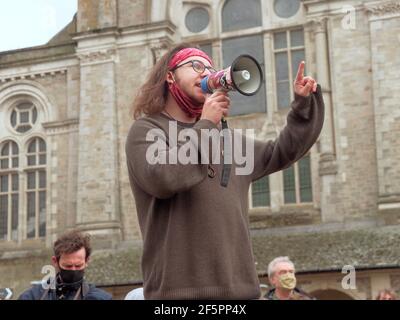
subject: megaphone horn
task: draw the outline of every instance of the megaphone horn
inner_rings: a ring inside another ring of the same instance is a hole
[[[213,73],[201,80],[201,87],[204,93],[212,93],[217,90],[236,91],[244,95],[249,96],[256,94],[261,87],[263,76],[262,69],[256,59],[249,55],[241,55],[235,59],[231,66],[223,70]]]

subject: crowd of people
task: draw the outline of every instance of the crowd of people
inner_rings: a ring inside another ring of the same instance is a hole
[[[54,254],[51,259],[53,265],[57,271],[55,278],[49,278],[45,281],[34,285],[19,296],[18,300],[112,300],[112,295],[90,283],[85,280],[85,269],[89,266],[91,251],[90,236],[74,230],[61,236],[54,244],[53,250]],[[297,286],[294,263],[287,257],[277,257],[270,262],[268,266],[268,276],[269,284],[267,292],[259,297],[260,300],[315,300],[317,299]],[[133,289],[125,295],[124,300],[145,300],[143,287]],[[382,289],[375,298],[377,300],[397,300],[397,296],[394,290],[388,289]],[[0,290],[0,300],[11,298],[11,294],[6,295],[6,290]]]
[[[289,167],[306,155],[317,140],[322,130],[324,119],[324,102],[321,88],[311,76],[304,75],[305,67],[304,61],[300,63],[293,85],[294,98],[288,112],[286,125],[275,140],[263,141],[244,136],[231,136],[233,150],[226,142],[231,132],[225,119],[229,114],[231,100],[227,91],[217,90],[211,93],[205,93],[202,88],[204,79],[216,72],[211,58],[203,51],[189,44],[184,43],[173,47],[162,56],[152,69],[144,84],[139,88],[133,106],[134,121],[126,139],[126,155],[128,172],[143,241],[142,269],[143,277],[143,288],[137,288],[126,296],[126,300],[139,299],[221,299],[252,300],[256,299],[279,300],[310,300],[314,298],[296,286],[295,266],[287,257],[278,257],[269,263],[268,276],[271,287],[265,296],[261,296],[260,284],[253,257],[248,221],[248,193],[252,182]],[[111,295],[85,280],[84,272],[90,261],[91,249],[88,236],[74,231],[61,236],[55,243],[52,262],[57,272],[55,277],[44,283],[35,285],[20,296],[20,300],[110,300]],[[252,163],[252,171],[239,174],[242,163],[231,162],[225,158],[233,151],[250,151],[246,156]],[[394,298],[392,292],[386,291],[379,295],[379,299]],[[204,140],[204,135],[210,137],[214,132],[221,133],[215,141]],[[190,153],[189,161],[179,161],[181,156]],[[211,153],[216,145],[223,148],[217,154]],[[226,174],[227,163],[231,170]]]

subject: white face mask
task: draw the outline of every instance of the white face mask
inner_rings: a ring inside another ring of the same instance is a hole
[[[292,273],[286,273],[282,275],[278,277],[278,279],[280,287],[285,288],[283,289],[293,290],[296,286],[296,278],[294,274]]]

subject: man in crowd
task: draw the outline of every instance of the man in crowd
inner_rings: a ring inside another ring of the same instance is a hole
[[[295,267],[292,261],[290,261],[288,257],[278,257],[271,261],[268,267],[268,274],[269,280],[271,284],[274,288],[269,291],[265,296],[265,299],[270,300],[313,300],[313,298],[303,291],[296,287]]]
[[[52,262],[57,272],[55,278],[51,278],[44,282],[35,285],[20,295],[19,300],[111,300],[112,296],[104,291],[99,289],[85,281],[84,277],[84,273],[89,261],[91,252],[90,235],[85,235],[77,231],[71,231],[61,236],[54,244],[54,255],[52,258]]]

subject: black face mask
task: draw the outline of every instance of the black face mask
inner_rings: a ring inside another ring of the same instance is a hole
[[[80,270],[68,270],[62,269],[60,266],[60,272],[59,274],[64,284],[73,284],[82,282],[84,275],[84,269]]]

